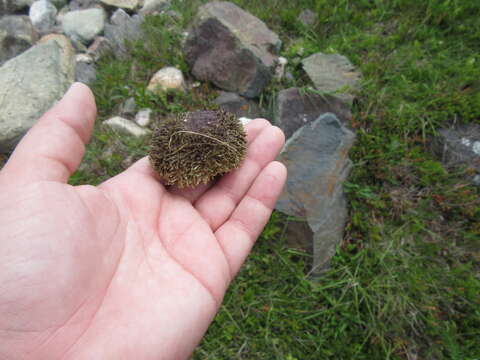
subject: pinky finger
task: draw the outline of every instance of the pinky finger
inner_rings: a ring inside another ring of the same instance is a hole
[[[285,182],[287,173],[284,165],[278,162],[270,162],[262,171],[230,217],[215,233],[221,247],[230,266],[231,277],[235,276],[248,255],[256,240],[262,231],[270,216],[275,205],[277,199],[281,192]]]

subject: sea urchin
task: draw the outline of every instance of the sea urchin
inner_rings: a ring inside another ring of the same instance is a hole
[[[152,166],[161,177],[166,185],[175,185],[181,188],[192,187],[208,182],[218,175],[226,173],[238,167],[246,152],[246,136],[242,125],[235,115],[224,111],[199,111],[186,113],[163,121],[153,133],[149,156]]]

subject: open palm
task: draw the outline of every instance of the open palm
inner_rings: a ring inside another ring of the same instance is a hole
[[[269,217],[286,177],[285,167],[274,161],[284,142],[282,131],[263,120],[256,120],[247,125],[248,153],[241,167],[216,183],[185,190],[164,187],[152,171],[147,159],[142,159],[121,174],[96,187],[86,185],[73,187],[65,183],[79,164],[92,131],[96,111],[93,96],[87,87],[76,83],[60,103],[43,116],[24,138],[0,173],[0,359],[183,359],[188,357],[201,339],[217,311],[227,287],[237,272]]]

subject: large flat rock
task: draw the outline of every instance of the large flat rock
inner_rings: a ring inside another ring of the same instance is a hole
[[[10,151],[24,134],[36,121],[45,112],[61,98],[74,80],[74,70],[75,62],[73,49],[66,49],[61,46],[61,42],[52,39],[34,46],[22,54],[6,62],[0,69],[0,151]],[[69,43],[64,46],[71,46]]]
[[[347,216],[347,204],[343,189],[343,183],[349,174],[352,164],[347,154],[353,143],[356,135],[344,126],[334,114],[327,113],[297,130],[286,143],[279,159],[288,168],[288,176],[286,185],[276,205],[276,209],[288,215],[305,220],[313,233],[312,245],[314,273],[319,273],[327,268],[330,259],[335,253],[336,246],[341,243]]]

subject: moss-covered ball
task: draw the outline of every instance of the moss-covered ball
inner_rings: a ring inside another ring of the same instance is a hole
[[[181,188],[194,186],[208,182],[218,175],[226,173],[238,167],[246,152],[246,137],[243,126],[234,114],[219,110],[217,111],[199,111],[182,114],[174,118],[170,118],[162,122],[153,133],[149,156],[151,164],[155,170],[162,178],[166,185],[175,185]]]

